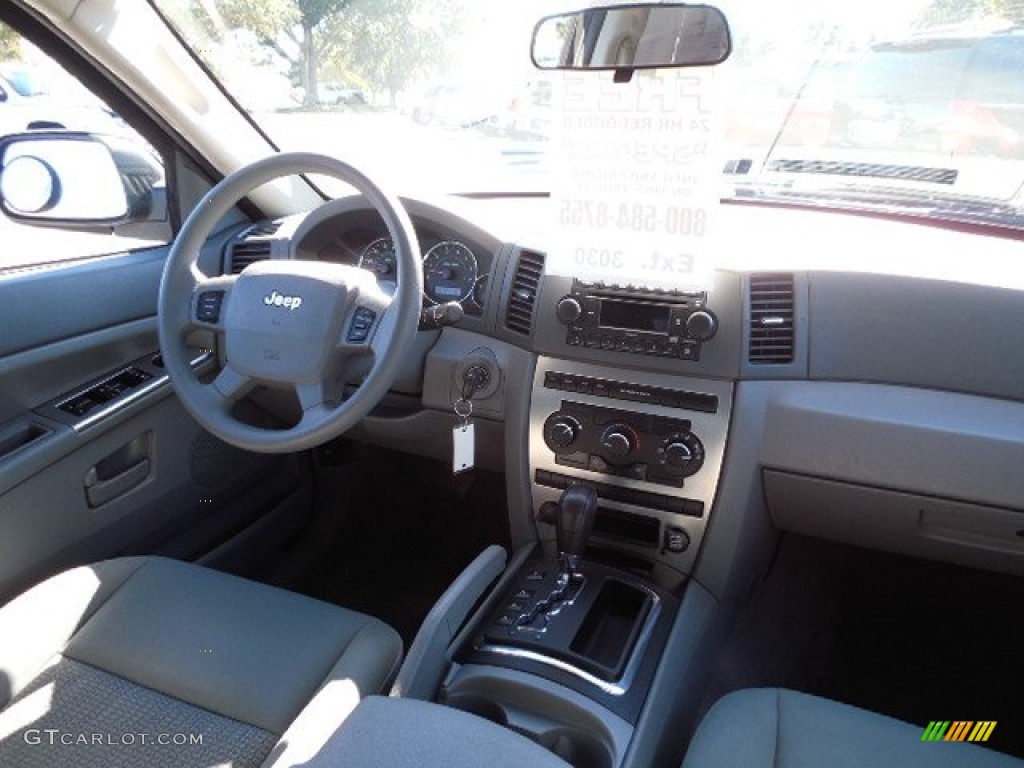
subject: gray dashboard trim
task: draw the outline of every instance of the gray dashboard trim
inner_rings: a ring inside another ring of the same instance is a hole
[[[927,279],[868,274],[814,272],[810,274],[810,379],[845,380],[899,384],[994,396],[1024,401],[1024,382],[1019,361],[1024,344],[1024,292],[1013,290]]]

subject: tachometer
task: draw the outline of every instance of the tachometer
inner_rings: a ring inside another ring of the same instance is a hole
[[[380,286],[389,293],[393,294],[397,281],[397,262],[394,244],[390,238],[385,237],[374,240],[366,246],[359,259],[358,266],[374,273]]]
[[[427,299],[436,303],[452,301],[463,301],[471,295],[476,284],[478,267],[475,255],[469,247],[459,241],[449,240],[437,244],[430,249],[424,258],[424,293]]]

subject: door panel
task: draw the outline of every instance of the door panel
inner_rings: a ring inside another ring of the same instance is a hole
[[[155,358],[158,348],[154,312],[165,248],[19,275],[0,275],[0,328],[5,329],[0,344],[0,601],[50,573],[71,565],[130,552],[165,551],[197,559],[243,530],[301,488],[297,457],[262,456],[237,450],[208,435],[182,407]],[[78,417],[68,405],[84,392],[96,392],[100,385],[103,399]],[[126,378],[125,371],[145,374]]]

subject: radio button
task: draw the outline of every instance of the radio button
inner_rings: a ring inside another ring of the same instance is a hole
[[[699,360],[699,343],[694,341],[684,341],[679,345],[678,352],[678,358],[685,360],[695,361]]]
[[[663,537],[663,549],[675,554],[683,553],[690,545],[690,539],[687,533],[683,529],[676,527],[667,527],[664,532]]]
[[[717,330],[717,319],[712,313],[706,310],[699,310],[689,315],[686,321],[686,329],[689,336],[700,341],[706,341],[712,338],[715,334]]]
[[[646,480],[647,474],[647,465],[643,463],[636,463],[624,467],[621,473],[623,476],[632,479],[641,481]]]
[[[570,296],[565,296],[556,304],[556,315],[560,322],[566,325],[572,324],[581,317],[583,311],[583,307],[577,299]]]

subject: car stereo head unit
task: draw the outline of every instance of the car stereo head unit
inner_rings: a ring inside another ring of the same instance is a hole
[[[558,319],[567,326],[566,343],[570,345],[677,358],[694,361],[699,360],[701,343],[712,339],[717,329],[717,320],[706,304],[706,294],[643,289],[574,280],[571,293],[558,300],[556,310]]]

